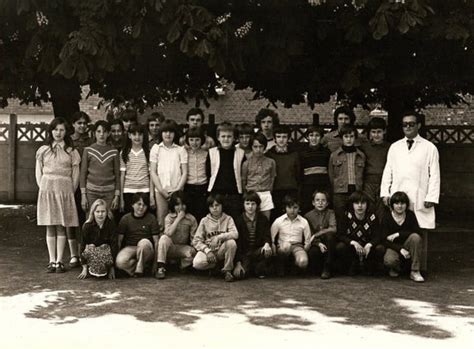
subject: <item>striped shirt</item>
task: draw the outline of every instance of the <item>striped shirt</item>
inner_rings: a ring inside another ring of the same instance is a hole
[[[144,151],[141,148],[137,153],[131,148],[129,155],[129,159],[127,163],[123,162],[122,151],[120,154],[120,171],[125,173],[125,181],[123,191],[123,193],[150,192],[149,191],[150,184],[149,169],[148,165]]]

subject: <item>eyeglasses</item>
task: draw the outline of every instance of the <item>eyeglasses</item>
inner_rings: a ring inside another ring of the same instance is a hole
[[[415,122],[402,122],[402,127],[415,127],[417,123]]]

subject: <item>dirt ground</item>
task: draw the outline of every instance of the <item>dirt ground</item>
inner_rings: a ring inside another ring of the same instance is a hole
[[[210,348],[259,346],[286,347],[295,345],[314,348],[316,344],[332,346],[398,348],[402,345],[436,348],[453,347],[472,348],[474,341],[474,232],[453,229],[452,233],[433,233],[429,241],[429,271],[426,284],[415,284],[405,277],[394,280],[387,277],[336,277],[326,281],[307,276],[245,280],[229,284],[207,275],[170,273],[166,280],[121,278],[112,281],[91,279],[78,280],[79,269],[70,270],[64,274],[46,274],[44,270],[47,260],[44,229],[37,227],[34,218],[34,205],[15,209],[0,209],[0,327],[2,331],[2,348],[32,346],[36,348],[50,346],[52,341],[64,340],[67,348],[109,346],[119,348],[140,345],[157,345],[161,348],[191,346],[202,348]]]

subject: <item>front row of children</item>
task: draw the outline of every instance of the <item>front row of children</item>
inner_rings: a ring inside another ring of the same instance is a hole
[[[131,201],[132,211],[122,218],[117,229],[106,202],[100,198],[92,204],[88,220],[84,225],[81,257],[82,269],[79,278],[84,278],[89,275],[115,277],[115,267],[132,277],[140,277],[150,268],[157,279],[165,279],[168,264],[175,262],[182,271],[192,267],[197,270],[220,270],[227,282],[253,275],[260,278],[270,275],[283,276],[289,272],[309,269],[310,273],[320,275],[322,279],[329,279],[334,271],[347,272],[350,276],[362,272],[368,274],[381,273],[385,265],[391,277],[397,277],[404,266],[410,267],[410,278],[417,283],[425,281],[420,273],[420,262],[422,247],[418,224],[415,215],[407,209],[409,203],[407,195],[402,192],[395,193],[390,200],[391,210],[380,220],[368,209],[369,199],[361,190],[351,194],[347,211],[341,222],[336,222],[334,211],[328,208],[328,193],[316,190],[313,194],[313,209],[303,217],[299,215],[299,204],[291,195],[284,198],[286,213],[276,219],[271,226],[266,216],[259,211],[260,197],[254,191],[246,192],[243,197],[244,212],[235,219],[223,212],[224,198],[219,194],[211,194],[207,200],[209,212],[198,224],[194,216],[187,212],[187,201],[182,191],[173,193],[169,202],[170,213],[166,216],[164,232],[160,235],[160,230],[155,217],[147,211],[149,205],[148,194],[135,193]]]

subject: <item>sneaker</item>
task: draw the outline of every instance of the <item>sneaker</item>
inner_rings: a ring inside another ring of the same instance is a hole
[[[80,266],[81,265],[77,256],[72,256],[69,263],[69,267],[71,268],[75,268]]]
[[[54,262],[50,262],[50,264],[49,262],[46,268],[46,272],[49,273],[55,273],[56,271],[56,264]]]
[[[164,267],[160,267],[160,269],[159,267],[155,274],[155,278],[158,279],[165,279],[165,273],[166,271]]]
[[[410,275],[410,279],[416,282],[420,282],[420,283],[425,281],[423,277],[420,273],[419,271],[411,271]]]
[[[331,278],[331,274],[330,271],[325,269],[325,271],[324,269],[321,275],[321,279],[322,279],[326,280]]]
[[[230,271],[226,271],[224,275],[224,278],[225,282],[233,282],[234,280],[234,278],[231,272]]]
[[[66,270],[64,264],[61,262],[57,262],[56,264],[56,268],[55,272],[58,273],[64,273]]]
[[[398,271],[394,269],[390,269],[389,272],[389,276],[393,278],[397,278],[399,276],[399,272]]]

